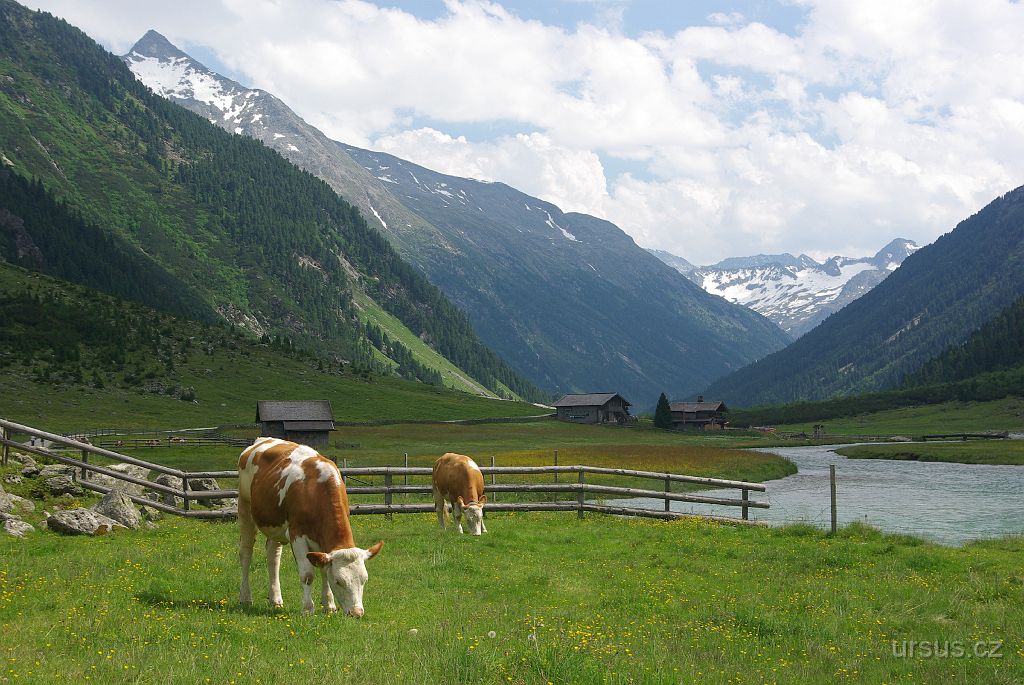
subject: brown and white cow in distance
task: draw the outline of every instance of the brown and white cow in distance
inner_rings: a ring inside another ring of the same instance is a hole
[[[265,533],[270,581],[269,600],[274,607],[283,607],[279,574],[282,545],[289,543],[296,561],[303,589],[303,611],[313,613],[312,586],[316,570],[320,570],[322,585],[322,604],[325,612],[336,612],[335,597],[346,613],[358,617],[363,615],[363,592],[367,577],[365,561],[377,555],[383,546],[382,540],[367,550],[356,547],[349,521],[349,507],[346,489],[336,465],[310,447],[274,438],[260,438],[242,452],[239,462],[239,502],[241,582],[240,596],[242,604],[252,604],[249,580],[249,571],[257,529]]]
[[[446,453],[435,461],[432,474],[432,481],[435,506],[440,527],[444,530],[446,523],[446,499],[452,503],[452,512],[460,534],[464,532],[461,521],[461,516],[464,510],[467,524],[472,535],[479,535],[483,532],[487,532],[483,519],[483,506],[487,500],[484,494],[484,480],[478,465],[468,456],[451,453]]]

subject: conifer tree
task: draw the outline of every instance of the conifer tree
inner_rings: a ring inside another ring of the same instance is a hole
[[[672,418],[671,411],[668,399],[665,393],[661,393],[656,408],[654,416],[654,426],[657,428],[668,429],[672,429]]]

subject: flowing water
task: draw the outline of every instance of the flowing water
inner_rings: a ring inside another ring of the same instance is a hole
[[[795,475],[767,482],[767,493],[750,491],[751,499],[769,500],[771,509],[750,509],[750,517],[776,524],[803,522],[827,528],[830,524],[829,465],[836,464],[838,521],[840,525],[860,520],[885,531],[913,534],[946,544],[962,544],[970,540],[1024,533],[1024,466],[986,465],[846,458],[833,451],[840,445],[761,449],[794,461],[799,470]],[[702,514],[740,515],[736,508],[672,501],[672,510]],[[628,506],[662,509],[664,501],[642,498],[616,501]],[[739,490],[726,489],[700,492],[705,495],[739,498]]]

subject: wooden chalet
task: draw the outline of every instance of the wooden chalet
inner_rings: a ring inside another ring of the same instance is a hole
[[[726,416],[728,409],[722,400],[706,401],[699,395],[696,402],[679,401],[670,403],[673,428],[679,430],[722,430],[728,423]]]
[[[594,393],[590,394],[567,394],[554,403],[559,420],[581,423],[595,424],[602,423],[626,423],[634,420],[629,413],[630,402],[617,393]]]
[[[264,400],[257,402],[256,420],[261,426],[261,436],[274,437],[312,446],[324,446],[328,445],[329,433],[335,428],[332,408],[329,400],[288,401]]]

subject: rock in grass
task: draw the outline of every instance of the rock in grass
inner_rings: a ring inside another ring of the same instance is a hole
[[[112,531],[117,528],[126,529],[125,526],[101,514],[82,508],[57,512],[49,516],[47,520],[47,527],[52,531],[67,535],[102,535]]]
[[[212,478],[193,478],[189,480],[189,489],[196,491],[212,491],[220,489],[216,480]],[[215,506],[219,501],[206,498],[196,500],[201,504],[209,506]]]
[[[25,498],[16,495],[8,494],[12,504],[11,512],[17,514],[23,514],[35,512],[35,503]]]
[[[181,490],[182,486],[182,482],[180,478],[167,474],[162,474],[154,480],[154,482],[176,490]],[[179,507],[183,506],[183,499],[170,494],[162,492],[158,492],[160,502],[169,506],[174,506]]]
[[[93,511],[103,515],[131,529],[138,529],[141,524],[141,518],[139,512],[132,501],[125,493],[119,490],[111,490],[93,507]]]
[[[41,470],[36,464],[31,466],[26,466],[22,469],[21,474],[24,477],[28,477],[33,478],[38,476]]]
[[[101,473],[90,473],[90,482],[112,489],[117,489],[132,495],[141,496],[145,490],[143,486],[127,482]],[[132,464],[114,464],[105,468],[142,480],[146,480],[150,474],[150,470],[144,467]]]
[[[23,480],[22,476],[18,474],[6,474],[3,479],[4,482],[8,484],[20,484]]]
[[[141,515],[144,520],[151,522],[159,521],[163,519],[163,513],[154,508],[145,506],[140,506],[139,509]]]
[[[47,464],[41,468],[38,474],[40,478],[46,479],[57,476],[64,475],[69,475],[73,474],[75,470],[74,467],[62,464]]]
[[[11,511],[13,507],[13,503],[10,495],[5,492],[2,486],[0,486],[0,513],[8,512]]]
[[[84,494],[84,490],[74,482],[71,476],[65,474],[47,478],[45,481],[47,487],[52,495],[57,496],[66,494],[76,496],[80,496]]]
[[[11,459],[27,467],[37,467],[38,465],[35,459],[31,455],[15,452],[10,455]]]
[[[2,527],[5,532],[15,537],[23,538],[29,533],[35,530],[34,526],[16,517],[10,516],[2,521]]]

